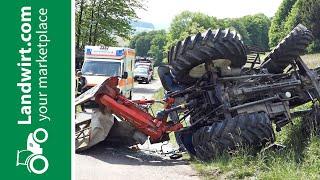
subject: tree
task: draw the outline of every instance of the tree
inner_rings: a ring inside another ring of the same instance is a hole
[[[316,39],[320,40],[320,0],[308,0],[303,2],[305,3],[301,8],[301,20],[309,27]]]
[[[143,7],[140,0],[77,0],[76,3],[76,44],[77,48],[82,49],[86,45],[93,45],[102,44],[108,46],[112,45],[116,45],[115,37],[129,38],[131,34],[132,30],[130,23],[133,19],[137,18],[135,10]]]
[[[146,33],[142,33],[136,41],[135,45],[136,55],[139,56],[144,56],[144,57],[148,56],[148,52],[150,48],[152,39],[152,36],[151,35]]]
[[[268,31],[270,27],[271,21],[268,17],[263,14],[258,14],[254,15],[250,15],[239,18],[228,18],[220,20],[219,25],[223,28],[230,28],[236,30],[241,36],[245,44],[258,46],[265,49],[269,49],[268,40]]]
[[[284,35],[282,36],[284,36],[289,33],[292,29],[302,21],[301,16],[300,9],[303,3],[301,0],[297,0],[295,4],[293,6],[290,12],[284,25],[284,30],[283,28]]]
[[[301,17],[302,20],[305,24],[312,32],[315,38],[314,42],[308,47],[308,52],[320,52],[320,0],[309,0],[304,3],[306,3],[301,9],[302,12]]]
[[[168,38],[168,42],[165,49],[169,50],[168,49],[178,41],[183,39],[190,35],[193,35],[199,32],[203,32],[209,28],[213,29],[220,28],[230,28],[237,31],[241,35],[243,40],[245,44],[252,45],[256,45],[265,49],[269,49],[268,42],[268,31],[271,23],[269,18],[262,14],[247,16],[241,18],[229,19],[231,18],[219,19],[200,13],[196,13],[185,11],[175,17],[172,22],[169,29]]]
[[[177,41],[182,40],[188,36],[189,35],[195,34],[199,32],[203,32],[205,30],[211,28],[215,29],[214,28],[218,27],[218,22],[217,18],[209,16],[199,12],[196,13],[188,11],[183,11],[183,12],[176,16],[173,20],[170,25],[168,36],[168,42],[166,46],[166,49],[175,44]]]
[[[294,27],[300,23],[304,25],[309,29],[310,29],[313,34],[315,38],[314,42],[308,47],[308,52],[319,52],[320,50],[320,0],[298,0],[293,6],[291,11],[285,24],[285,32],[286,34],[290,32]]]
[[[139,56],[144,56],[142,57],[148,56],[148,51],[150,50],[151,42],[157,32],[158,31],[152,31],[148,32],[142,32],[138,34],[137,34],[133,37],[132,38],[129,44],[129,47],[135,49],[136,51],[136,55]]]
[[[148,54],[150,54],[155,60],[155,64],[153,65],[157,66],[163,63],[164,57],[164,48],[167,42],[166,33],[164,30],[160,30],[154,37],[151,42],[150,50],[149,50]]]
[[[269,43],[270,47],[272,47],[276,46],[281,39],[285,36],[284,29],[284,25],[290,13],[293,6],[296,2],[298,0],[283,0],[283,1],[280,6],[272,20],[269,32]]]
[[[166,45],[167,41],[167,35],[165,31],[163,30],[156,30],[158,31],[143,32],[136,35],[131,39],[130,44],[130,48],[134,48],[136,51],[136,55],[139,56],[145,57],[147,56],[151,57],[155,59],[155,64],[156,66],[162,63],[164,58],[164,46]]]
[[[251,15],[245,16],[241,18],[241,21],[243,21],[244,27],[245,27],[248,34],[248,36],[250,40],[250,45],[253,45],[258,46],[265,49],[269,49],[269,39],[268,34],[271,22],[269,18],[263,14],[258,14],[256,15]]]
[[[246,28],[242,19],[241,18],[233,19],[228,18],[221,20],[220,25],[221,23],[221,27],[234,29],[235,30],[240,34],[243,41],[246,44],[252,45],[251,38],[250,40],[249,34]]]
[[[308,52],[320,52],[320,0],[284,0],[272,21],[271,27],[269,33],[269,37],[270,45],[273,46],[277,45],[281,39],[285,37],[294,27],[300,23],[304,25],[311,30],[315,38],[314,42],[307,48]]]
[[[76,31],[76,40],[77,38],[76,45],[76,49],[80,49],[80,45],[81,29],[82,25],[83,17],[85,6],[85,0],[81,0],[79,1],[80,0],[76,1],[76,4],[77,8],[76,8],[78,11],[76,21],[77,26]]]

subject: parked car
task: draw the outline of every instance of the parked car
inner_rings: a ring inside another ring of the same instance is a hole
[[[152,58],[140,57],[137,56],[135,60],[135,68],[144,67],[148,68],[152,76],[151,77],[153,81],[153,64],[154,62]]]
[[[152,74],[147,67],[137,67],[139,68],[135,68],[134,71],[134,80],[138,81],[139,84],[143,82],[146,82],[148,84],[150,83],[152,78]]]

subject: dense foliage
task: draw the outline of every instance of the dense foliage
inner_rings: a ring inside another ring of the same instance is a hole
[[[241,18],[229,19],[230,18],[222,19],[218,19],[214,17],[198,12],[194,13],[195,12],[185,11],[175,17],[171,23],[167,34],[164,30],[158,31],[143,32],[136,35],[131,39],[130,43],[130,47],[136,49],[137,56],[149,56],[153,57],[156,61],[156,65],[160,64],[165,58],[164,54],[169,48],[180,40],[182,40],[188,36],[193,35],[199,32],[203,32],[209,28],[213,29],[220,28],[229,28],[237,31],[241,35],[244,42],[248,45],[253,45],[261,47],[265,49],[269,49],[268,42],[268,33],[271,22],[269,18],[262,14],[251,15],[245,16]]]
[[[131,23],[130,25],[131,20],[137,17],[135,10],[142,7],[140,0],[76,0],[76,49],[82,49],[86,45],[97,45],[101,44],[106,45],[116,45],[116,37],[129,38],[132,30]]]
[[[285,26],[285,22],[290,13],[291,10],[293,6],[297,0],[283,0],[275,15],[272,20],[271,26],[269,32],[269,43],[271,47],[272,47],[276,46],[279,41],[285,36],[285,32],[283,32],[284,26]]]
[[[209,16],[199,12],[196,13],[188,11],[184,11],[178,15],[172,20],[167,37],[168,37],[168,40],[167,49],[171,46],[173,45],[180,40],[182,40],[188,36],[196,33],[205,31],[206,29],[213,28],[213,29],[218,27],[218,22],[217,18]]]
[[[284,0],[272,21],[271,27],[269,33],[270,46],[274,46],[287,34],[298,24],[300,23],[304,25],[311,30],[315,38],[314,42],[308,47],[308,52],[320,52],[320,0]]]
[[[156,61],[156,65],[160,64],[165,58],[165,52],[173,45],[180,40],[182,40],[189,35],[193,35],[199,32],[203,32],[207,29],[228,28],[235,30],[240,34],[245,44],[257,46],[267,50],[274,46],[294,27],[300,23],[308,27],[313,33],[315,37],[315,41],[308,48],[308,52],[315,52],[320,51],[320,0],[283,0],[283,1],[272,20],[263,14],[250,15],[239,18],[230,18],[220,19],[198,12],[185,11],[176,16],[171,23],[167,33],[163,30],[139,33],[132,37],[130,44],[130,48],[135,48],[138,56],[152,56]],[[142,0],[76,0],[76,49],[82,49],[86,45],[101,45],[112,46],[116,45],[116,38],[119,37],[126,39],[130,38],[132,31],[132,27],[130,23],[137,18],[135,10],[142,8]]]
[[[269,18],[263,14],[258,14],[254,15],[248,15],[240,18],[232,19],[228,19],[228,18],[223,20],[219,22],[220,27],[225,28],[232,28],[236,30],[242,37],[243,40],[245,44],[257,46],[267,50],[268,48],[269,50],[268,39],[268,33],[271,22]]]
[[[229,28],[235,30],[241,35],[244,42],[246,44],[260,47],[266,50],[271,48],[277,45],[294,27],[300,23],[304,25],[313,32],[315,39],[313,43],[309,46],[307,50],[309,53],[320,52],[320,0],[283,0],[280,6],[272,20],[263,14],[250,15],[239,18],[232,18],[218,19],[199,12],[195,12],[185,11],[176,16],[173,20],[166,35],[162,34],[162,42],[166,42],[164,46],[164,50],[166,51],[174,44],[190,35],[194,35],[198,32],[202,32],[209,28],[213,29],[220,28]],[[152,48],[152,53],[150,53],[151,43],[147,43],[145,48],[143,54],[154,56],[163,50],[162,44],[160,50],[155,44]],[[164,57],[163,56],[157,56],[158,61],[162,61],[158,58]],[[164,36],[166,36],[166,41],[164,40]]]
[[[157,65],[161,64],[161,63],[164,58],[164,51],[165,53],[164,46],[166,45],[167,41],[166,33],[163,29],[158,31],[142,32],[136,35],[132,38],[130,42],[129,47],[134,49],[136,50],[136,54],[137,56],[146,57],[153,57],[155,60],[155,65]]]
[[[166,32],[163,30],[159,31],[158,32],[154,37],[151,42],[151,44],[149,52],[150,56],[151,56],[155,59],[155,63],[154,65],[156,66],[161,64],[163,60],[165,55],[164,52],[164,48],[167,42],[166,36]]]

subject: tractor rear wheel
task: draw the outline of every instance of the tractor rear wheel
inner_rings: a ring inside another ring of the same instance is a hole
[[[313,36],[311,32],[304,26],[300,24],[294,28],[267,56],[265,59],[265,61],[261,66],[262,68],[266,68],[270,73],[282,73],[285,68],[291,63],[292,63],[295,58],[305,51],[306,47],[310,44],[313,39]]]
[[[262,112],[258,113],[254,113],[239,115],[231,119],[227,119],[220,122],[216,122],[210,126],[206,126],[199,129],[193,134],[192,141],[193,146],[196,153],[196,157],[203,161],[207,161],[211,160],[219,155],[223,153],[231,153],[236,150],[246,147],[251,148],[254,150],[259,150],[268,143],[271,143],[275,141],[275,137],[271,122],[268,117],[266,113]]]
[[[183,41],[179,41],[175,46],[174,45],[168,53],[168,62],[172,67],[171,72],[177,82],[185,84],[190,84],[194,82],[202,76],[205,72],[204,63],[211,61],[214,63],[223,63],[227,62],[228,65],[232,68],[241,68],[245,64],[247,59],[245,47],[239,35],[235,31],[231,31],[228,29],[224,30],[218,29],[213,31],[209,29],[208,31],[203,34],[199,33],[193,37],[189,36]]]

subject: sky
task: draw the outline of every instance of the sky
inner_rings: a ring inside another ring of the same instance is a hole
[[[244,16],[252,14],[263,13],[269,17],[272,17],[275,13],[280,4],[281,4],[282,0],[144,0],[145,8],[147,10],[138,10],[137,15],[139,16],[140,20],[153,23],[156,29],[167,29],[170,25],[170,23],[174,17],[183,11],[188,10],[194,12],[201,12],[205,14],[219,18],[235,18]]]

